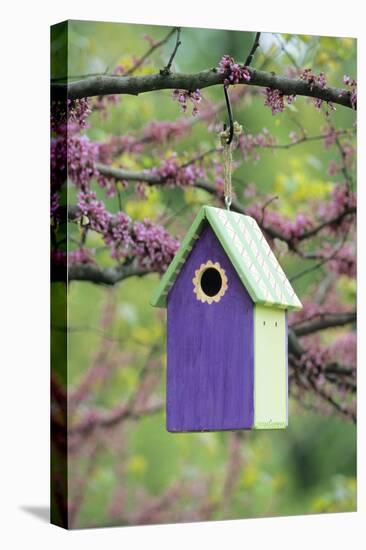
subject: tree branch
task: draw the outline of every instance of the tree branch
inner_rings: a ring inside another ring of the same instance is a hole
[[[127,278],[134,276],[144,276],[152,271],[148,269],[139,267],[133,264],[113,267],[114,268],[103,268],[93,264],[74,264],[69,266],[68,273],[68,281],[87,281],[99,284],[111,286]]]
[[[60,95],[64,95],[66,89],[69,99],[116,94],[136,95],[152,91],[168,89],[178,89],[191,90],[202,89],[224,83],[226,75],[218,72],[217,67],[194,74],[186,74],[172,73],[167,75],[163,74],[156,74],[140,76],[124,76],[102,75],[71,82],[68,84],[56,82],[52,82],[52,97],[56,99]],[[239,83],[251,86],[267,87],[280,90],[284,95],[295,95],[312,97],[351,108],[350,92],[344,89],[327,87],[323,88],[316,84],[310,85],[307,81],[280,76],[273,73],[248,68],[251,78],[249,82],[244,80]]]
[[[97,164],[95,168],[103,175],[115,178],[117,180],[124,180],[129,181],[144,182],[150,185],[164,185],[165,181],[160,176],[149,171],[133,171],[111,167],[107,165]],[[346,217],[355,214],[356,208],[353,207],[346,210],[335,217],[320,223],[297,237],[297,241],[302,241],[310,238],[314,236],[327,226],[340,223]],[[261,227],[272,239],[278,239],[287,243],[293,252],[299,253],[298,249],[293,245],[292,241],[271,227]],[[223,197],[219,196],[214,186],[202,180],[195,181],[194,187],[204,190],[217,198],[220,198],[223,202]],[[242,205],[236,201],[233,201],[231,207],[232,210],[239,213],[246,214],[246,212]]]
[[[331,314],[323,314],[321,318],[297,327],[292,329],[295,335],[299,337],[306,336],[315,332],[322,330],[343,326],[347,324],[354,323],[356,322],[356,311],[351,312]]]
[[[70,434],[77,435],[88,436],[97,428],[111,428],[119,423],[128,419],[133,420],[137,420],[143,417],[156,414],[163,410],[163,403],[158,403],[140,410],[131,410],[126,404],[115,408],[114,410],[106,411],[92,410],[74,426],[70,430]]]
[[[300,358],[301,356],[305,351],[304,349],[298,340],[296,335],[293,329],[289,328],[288,331],[288,351],[289,355],[293,355],[296,358]]]
[[[325,221],[310,229],[301,234],[298,238],[299,241],[306,240],[316,235],[320,231],[326,227],[330,225],[336,225],[340,223],[344,218],[350,215],[354,215],[356,212],[356,207],[349,207],[335,217]]]

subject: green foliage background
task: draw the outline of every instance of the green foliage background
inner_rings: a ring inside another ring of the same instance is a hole
[[[175,481],[209,479],[206,501],[215,505],[212,519],[286,515],[356,510],[356,430],[352,424],[336,416],[325,417],[290,400],[289,427],[283,431],[263,431],[246,433],[241,444],[242,465],[228,505],[224,510],[222,506],[230,433],[174,434],[166,433],[164,413],[127,423],[123,430],[113,434],[113,445],[109,445],[107,436],[102,440],[94,469],[88,474],[82,505],[75,523],[79,527],[120,523],[119,519],[111,515],[110,508],[118,487],[123,487],[133,508],[134,496],[142,489],[150,496],[159,496]],[[165,312],[151,308],[148,301],[158,281],[156,274],[124,281],[116,289],[110,290],[82,282],[73,282],[69,288],[69,323],[68,382],[70,389],[77,386],[106,338],[114,340],[118,351],[130,358],[113,371],[106,384],[95,388],[85,405],[111,409],[132,395],[139,383],[139,373],[153,348],[162,368],[161,382],[158,391],[164,397],[165,351]],[[310,211],[310,199],[323,200],[338,178],[327,176],[327,165],[334,156],[334,150],[325,150],[321,142],[315,140],[284,151],[263,151],[259,162],[246,161],[236,170],[234,182],[238,197],[244,204],[247,200],[243,193],[247,184],[255,182],[261,193],[280,195],[275,207],[292,218],[298,211]],[[69,25],[69,76],[110,71],[118,64],[129,65],[133,56],[140,57],[148,47],[142,36],[147,33],[157,39],[166,36],[169,28],[124,24],[73,21]],[[151,120],[175,120],[182,116],[178,104],[172,101],[169,90],[135,96],[124,96],[118,105],[109,107],[108,118],[103,119],[98,112],[92,114],[87,134],[92,140],[104,141],[110,136],[142,130]],[[315,72],[325,71],[330,85],[341,86],[343,74],[356,75],[356,40],[342,38],[281,35],[281,39],[300,67],[312,67]],[[198,190],[152,189],[145,201],[134,192],[134,185],[121,193],[123,209],[134,218],[159,220],[162,213],[174,216],[168,227],[172,234],[182,237],[202,203],[213,203],[213,198]],[[229,53],[239,60],[244,59],[253,42],[253,33],[198,29],[182,29],[182,43],[175,60],[175,71],[192,72],[216,66],[223,54]],[[275,116],[263,104],[263,95],[259,92],[234,105],[234,118],[243,124],[245,132],[255,134],[265,127],[282,142],[289,142],[289,132],[297,131],[296,120],[312,135],[318,135],[325,120],[305,98],[300,98],[282,114]],[[273,35],[262,35],[262,49],[257,52],[253,65],[280,73],[292,63]],[[200,148],[212,148],[216,143],[216,132],[209,132],[204,121],[193,125],[190,135],[173,146],[181,156],[193,157]],[[130,169],[150,168],[159,162],[159,158],[146,152],[140,155],[123,156],[117,161]],[[117,304],[116,315],[107,335],[99,328],[102,310],[111,292]],[[174,38],[156,53],[139,74],[154,72],[165,64],[172,50]],[[320,270],[300,280],[295,289],[300,298],[311,294],[323,275]],[[339,128],[351,128],[355,117],[349,109],[338,107],[332,117]],[[74,479],[85,474],[84,457],[75,453],[69,461],[71,490]],[[98,249],[98,262],[105,265],[114,264],[96,234],[88,236],[88,246]],[[355,298],[355,287],[348,280],[339,278],[339,290],[351,303]],[[202,90],[203,97],[219,101],[223,99],[222,87]],[[288,275],[297,273],[296,260],[287,258],[282,262]],[[118,211],[117,199],[113,198],[105,201],[110,211]],[[181,497],[181,509],[192,507],[192,499]],[[226,116],[223,111],[216,120],[221,123]],[[77,229],[70,225],[71,238]],[[74,193],[70,187],[70,203]],[[53,76],[64,76],[56,71]]]

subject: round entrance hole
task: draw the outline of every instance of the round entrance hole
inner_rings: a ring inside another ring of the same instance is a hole
[[[203,263],[195,270],[195,274],[192,280],[193,284],[193,290],[196,295],[196,299],[204,303],[212,304],[214,302],[219,302],[228,288],[228,279],[224,269],[220,266],[219,262],[213,262],[209,259],[207,262]]]
[[[202,290],[206,295],[211,297],[214,296],[220,292],[222,285],[222,278],[220,272],[216,268],[210,267],[204,271],[201,277],[200,283]]]

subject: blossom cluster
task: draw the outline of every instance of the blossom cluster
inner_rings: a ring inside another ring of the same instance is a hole
[[[331,246],[327,242],[323,247],[321,255],[325,258],[331,258],[327,263],[327,267],[329,271],[336,273],[338,275],[345,275],[350,278],[355,278],[357,269],[356,254],[354,243],[349,242],[345,244],[333,255],[333,251]]]
[[[254,161],[258,161],[260,159],[259,148],[269,148],[276,144],[276,139],[269,132],[267,128],[263,128],[262,132],[254,135],[250,134],[242,133],[239,138],[239,146],[243,154],[244,160],[247,160],[251,157]]]
[[[94,250],[89,248],[81,247],[77,249],[69,252],[67,257],[68,259],[68,265],[79,264],[94,263],[93,254]]]
[[[357,82],[355,79],[351,79],[349,75],[344,75],[343,79],[343,83],[349,88],[350,94],[350,99],[352,108],[355,109],[357,104]]]
[[[282,113],[285,108],[285,95],[280,90],[267,87],[265,90],[265,100],[264,105],[270,108],[273,116],[281,111]],[[292,104],[295,99],[295,95],[287,95],[287,103]]]
[[[155,271],[164,272],[170,263],[179,246],[179,242],[171,237],[163,227],[148,220],[142,222],[133,220],[123,212],[111,213],[107,211],[104,202],[97,200],[95,192],[79,192],[77,199],[77,204],[80,216],[85,216],[91,229],[101,234],[105,243],[110,249],[111,256],[119,261],[135,257],[139,265]]]
[[[309,84],[311,90],[313,89],[315,85],[323,89],[326,88],[327,83],[325,75],[322,71],[317,76],[316,74],[312,72],[311,68],[307,68],[300,72],[300,78],[305,81]]]
[[[54,192],[59,191],[62,185],[66,182],[67,176],[67,140],[66,136],[59,135],[55,138],[51,139],[50,161],[51,169],[51,191]]]
[[[63,266],[79,264],[84,264],[95,263],[92,255],[95,250],[83,247],[80,247],[67,253],[66,251],[62,250],[53,250],[51,253],[51,260],[53,266]]]
[[[132,154],[138,154],[142,152],[146,143],[152,143],[155,145],[163,145],[171,140],[178,139],[186,135],[189,130],[189,125],[185,119],[177,121],[152,121],[145,127],[140,135],[129,134],[112,136],[108,141],[99,143],[98,158],[100,163],[110,164],[114,158],[125,153]]]
[[[159,176],[163,180],[166,185],[181,187],[185,187],[194,185],[198,178],[204,178],[205,172],[203,166],[196,163],[192,163],[185,165],[180,165],[176,153],[174,153],[162,161],[159,166],[152,169],[152,173]]]
[[[309,84],[310,90],[313,90],[314,86],[317,86],[322,89],[325,89],[327,85],[326,75],[322,71],[318,75],[313,72],[311,68],[307,68],[300,72],[300,78],[305,81]],[[323,100],[319,98],[313,98],[313,102],[317,109],[320,109],[323,103]],[[332,102],[328,102],[328,106],[332,109],[335,110],[334,106],[333,106]]]
[[[342,168],[342,164],[333,159],[331,159],[328,165],[327,174],[332,177],[333,176],[339,172],[340,172]]]
[[[87,136],[73,136],[67,139],[67,163],[68,175],[75,185],[81,189],[85,190],[88,186],[91,179],[98,176],[98,173],[95,164],[98,154],[98,146],[95,142],[91,142]]]
[[[50,203],[50,208],[51,216],[55,216],[60,206],[60,197],[58,193],[56,192],[52,192],[51,190]]]
[[[56,100],[52,101],[51,108],[51,129],[55,134],[64,135],[77,132],[88,127],[87,119],[91,113],[90,103],[88,98],[83,98],[79,99],[69,99],[65,102]]]
[[[172,95],[172,99],[178,101],[184,113],[187,111],[188,105],[189,100],[193,106],[192,111],[192,115],[195,116],[198,114],[198,106],[202,98],[201,95],[200,90],[197,89],[193,91],[174,89]]]
[[[143,132],[143,141],[152,141],[159,144],[165,144],[169,140],[177,139],[181,138],[185,136],[189,130],[189,127],[186,120],[180,120],[176,121],[153,121],[148,124],[145,128]]]
[[[324,376],[326,366],[334,362],[339,363],[342,367],[355,368],[357,359],[357,342],[356,333],[352,331],[341,336],[335,340],[329,345],[325,347],[318,341],[314,341],[313,344],[309,344],[308,349],[302,355],[298,361],[298,367],[304,368],[311,377],[316,377],[317,385],[322,385],[326,382]]]
[[[60,101],[53,101],[51,105],[51,128],[55,135],[51,140],[51,150],[50,154],[51,162],[51,187],[52,193],[59,191],[61,187],[66,181],[68,174],[76,185],[83,189],[88,184],[91,178],[96,176],[95,162],[97,157],[97,145],[93,143],[85,136],[78,135],[78,132],[88,127],[87,119],[91,112],[90,104],[88,99],[82,98],[83,99],[67,100],[66,104]],[[55,204],[55,197],[53,197],[53,204]]]
[[[219,63],[219,73],[223,74],[225,75],[224,84],[225,86],[229,86],[231,84],[237,84],[243,81],[249,82],[251,78],[249,69],[245,66],[235,62],[234,58],[229,55],[224,55],[221,59]]]
[[[264,229],[270,228],[277,232],[289,242],[296,243],[306,232],[314,227],[315,220],[303,213],[299,213],[293,221],[274,210],[266,209],[257,201],[247,207],[246,211],[258,221]],[[324,229],[333,233],[346,233],[354,222],[353,216],[341,216],[346,212],[352,212],[356,205],[356,195],[348,189],[346,185],[338,185],[334,187],[329,201],[325,201],[317,205],[316,216],[320,223],[327,220],[334,220],[334,223],[325,224]]]
[[[103,154],[100,153],[100,145],[92,141],[85,135],[71,135],[67,137],[59,135],[51,140],[51,180],[53,192],[59,191],[61,187],[69,177],[77,188],[85,191],[89,188],[91,180],[95,179],[101,188],[105,189],[107,196],[114,196],[115,192],[115,182],[113,178],[101,175],[96,167],[97,162]]]
[[[113,159],[118,156],[125,153],[131,154],[132,153],[142,153],[144,145],[142,141],[136,137],[131,135],[119,135],[113,136],[107,141],[99,143],[98,152],[98,161],[104,164],[108,164],[112,163]]]
[[[299,367],[303,367],[307,370],[309,374],[314,375],[319,375],[322,371],[324,367],[327,363],[329,359],[329,349],[325,348],[318,345],[313,345],[315,346],[309,348],[306,352],[303,353],[299,361]]]
[[[337,132],[334,127],[330,125],[327,125],[321,129],[324,135],[323,141],[325,149],[329,149],[336,142],[337,138]]]
[[[96,96],[93,100],[92,106],[94,111],[98,111],[102,119],[106,119],[108,114],[108,107],[112,105],[118,105],[121,100],[121,96],[116,94],[111,94],[105,95]],[[119,76],[124,75],[126,70],[123,65],[119,64],[114,68],[113,73],[115,76]]]
[[[246,209],[247,213],[252,216],[261,224],[264,229],[271,228],[276,231],[288,241],[296,242],[303,234],[308,229],[312,227],[313,223],[309,217],[302,213],[297,215],[294,221],[292,221],[274,210],[263,210],[263,206],[255,202]]]
[[[99,112],[102,119],[106,119],[108,114],[108,107],[112,105],[117,105],[121,99],[121,95],[111,94],[109,95],[103,95],[95,97],[92,105],[94,110]]]
[[[331,344],[330,349],[330,356],[336,360],[344,366],[349,367],[356,367],[357,361],[357,336],[355,331],[352,331],[345,334],[338,338]]]
[[[328,226],[330,231],[338,233],[341,232],[346,232],[354,221],[349,217],[344,217],[343,220],[336,219],[345,212],[347,212],[356,208],[356,194],[350,191],[346,185],[338,185],[333,188],[330,201],[327,201],[319,204],[317,208],[317,215],[320,219],[333,220],[336,221]]]

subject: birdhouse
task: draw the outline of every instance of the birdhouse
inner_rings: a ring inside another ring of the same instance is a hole
[[[203,205],[162,279],[151,302],[155,307],[167,307],[167,431],[174,432],[208,431],[249,429],[272,429],[285,428],[288,422],[287,311],[301,309],[301,304],[264,237],[257,223],[252,217]]]

